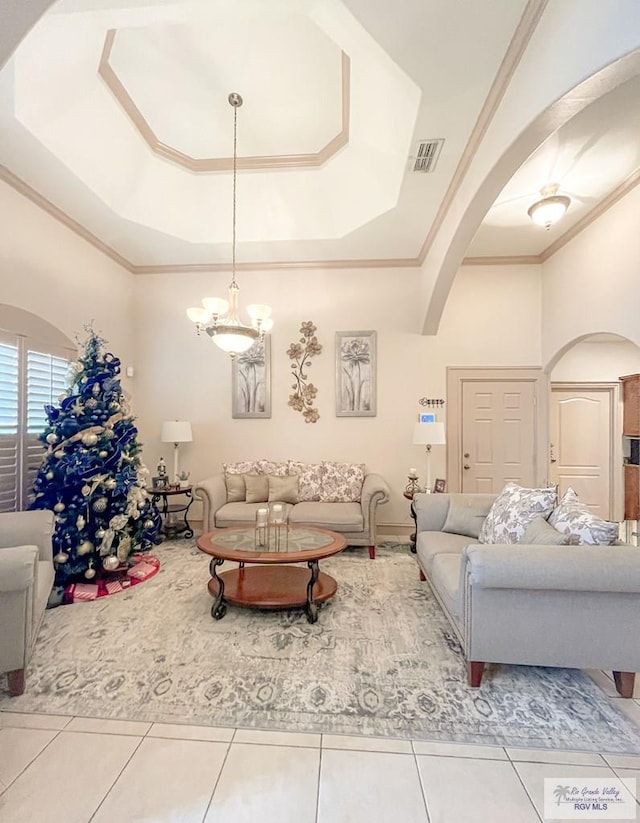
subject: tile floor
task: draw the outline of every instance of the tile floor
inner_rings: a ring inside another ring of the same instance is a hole
[[[345,736],[206,727],[1,712],[0,717],[0,820],[4,823],[103,823],[114,821],[157,823],[254,823],[384,823],[538,823],[543,820],[543,778],[604,776],[640,779],[640,756],[524,749]],[[632,704],[640,715],[640,700]]]
[[[5,823],[108,823],[112,821],[158,823],[332,823],[539,823],[543,820],[543,778],[605,776],[637,779],[640,789],[640,756],[509,748],[346,736],[251,730],[0,712],[0,822]],[[589,672],[597,684],[640,725],[640,682],[633,700],[620,699],[608,674]]]

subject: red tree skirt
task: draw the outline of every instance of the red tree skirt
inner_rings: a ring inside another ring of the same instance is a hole
[[[145,554],[134,554],[131,559],[134,565],[127,567],[123,567],[112,572],[103,572],[101,577],[93,583],[73,583],[65,588],[63,603],[68,604],[94,600],[98,598],[118,593],[148,580],[157,574],[160,568],[160,562],[157,557]]]

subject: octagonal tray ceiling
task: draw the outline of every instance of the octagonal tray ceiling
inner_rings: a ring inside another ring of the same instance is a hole
[[[62,0],[33,29],[0,74],[0,164],[136,267],[183,267],[227,264],[230,257],[232,110],[226,99],[231,90],[241,93],[245,102],[238,112],[238,259],[246,264],[357,260],[387,263],[416,259],[525,6],[525,0],[508,0],[462,8],[445,0],[401,0],[391,16],[384,4],[322,0],[200,0],[144,3],[133,0]],[[446,139],[434,174],[411,173],[411,156],[419,139]]]

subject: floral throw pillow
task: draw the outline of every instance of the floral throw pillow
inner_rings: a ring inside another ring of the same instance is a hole
[[[288,464],[288,473],[291,475],[297,475],[299,479],[298,494],[298,502],[320,502],[324,471],[322,464],[305,464],[301,462],[290,460]]]
[[[531,521],[537,517],[548,518],[557,502],[557,494],[556,487],[537,489],[524,488],[515,483],[507,483],[494,502],[483,524],[479,537],[479,543],[496,544],[511,544],[519,542]]]
[[[325,502],[360,502],[365,469],[364,464],[353,464],[330,462],[323,461],[324,473],[320,501]]]
[[[222,463],[224,474],[235,474],[258,473],[258,465],[256,461],[242,461],[234,463]]]
[[[261,474],[283,477],[289,475],[288,466],[288,462],[284,462],[264,460],[257,461],[258,472]]]
[[[612,545],[618,537],[619,528],[617,523],[603,520],[593,513],[583,504],[579,500],[575,491],[570,486],[549,518],[549,523],[559,532],[568,536],[571,544],[600,545]]]

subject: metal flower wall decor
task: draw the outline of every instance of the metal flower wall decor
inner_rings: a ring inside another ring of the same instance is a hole
[[[292,374],[295,381],[291,387],[295,392],[289,396],[288,405],[296,411],[301,412],[306,423],[314,423],[318,421],[320,415],[317,409],[313,406],[313,402],[317,395],[318,390],[308,379],[306,371],[311,365],[311,358],[322,353],[322,346],[315,335],[317,328],[310,320],[302,323],[300,327],[300,339],[289,346],[287,353],[290,359],[295,362],[291,363]]]

